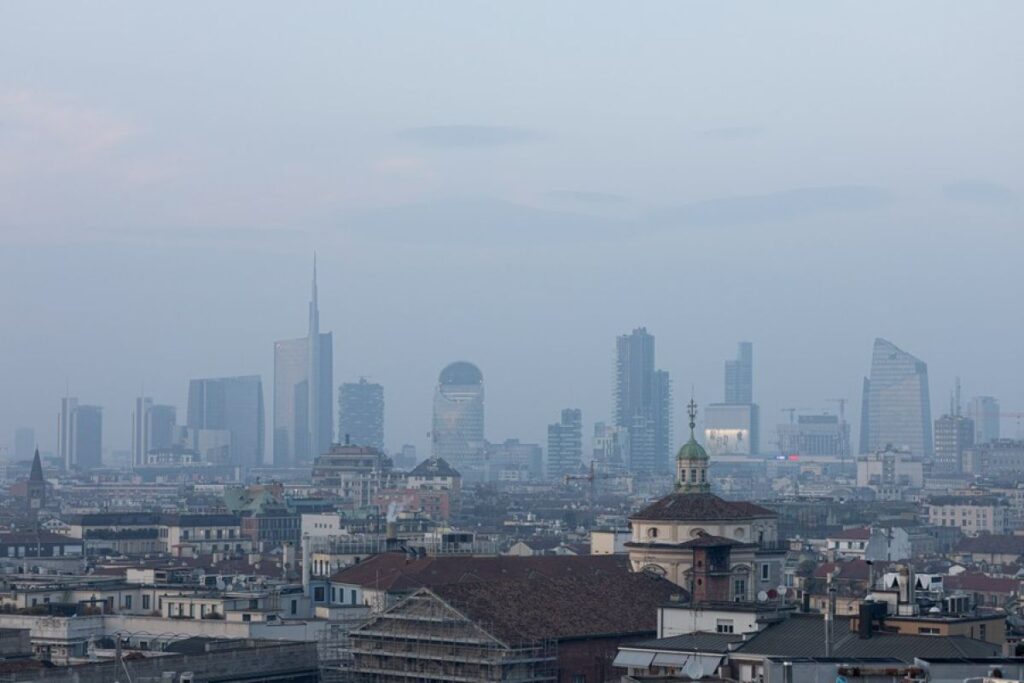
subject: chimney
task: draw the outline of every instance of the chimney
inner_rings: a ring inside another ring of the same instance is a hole
[[[311,564],[311,559],[310,536],[307,534],[302,536],[301,546],[302,548],[302,564],[301,568],[302,574],[302,583],[303,591],[306,596],[310,596]]]

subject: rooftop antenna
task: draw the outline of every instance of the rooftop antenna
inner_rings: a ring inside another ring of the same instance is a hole
[[[959,417],[961,414],[961,383],[960,378],[958,375],[955,379],[954,397],[955,403],[955,409],[954,416]]]

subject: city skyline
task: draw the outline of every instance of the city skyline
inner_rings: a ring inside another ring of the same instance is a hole
[[[120,442],[113,444],[109,443],[109,432],[112,425],[114,430],[121,426],[119,421],[111,425],[107,416],[104,420],[104,457],[114,452],[120,452],[131,451],[131,435],[134,430],[134,415],[135,407],[130,410],[128,418],[124,421],[127,428],[128,443],[122,446]],[[11,451],[10,455],[13,456],[14,440],[14,433],[19,430],[24,429],[32,430],[35,434],[35,440],[45,452],[57,453],[56,432],[53,433],[53,447],[47,447],[49,433],[46,429],[41,430],[31,426],[20,424],[10,429],[9,446],[0,443],[3,452]],[[520,438],[526,441],[543,442],[546,438],[542,424],[540,429],[535,425],[526,425],[523,431],[499,435],[498,441],[508,438]],[[985,403],[989,425],[998,425],[1001,420],[999,416],[999,401],[990,396],[971,396],[968,405],[968,411],[977,400]],[[808,415],[823,414],[835,414],[835,399],[820,399],[818,408],[807,406],[797,410],[798,414]],[[863,423],[859,412],[855,408],[863,401],[847,399],[846,419],[849,424],[856,428]],[[404,443],[416,443],[415,439],[388,436],[386,448],[397,452]],[[774,433],[775,425],[781,425],[785,423],[785,415],[775,419],[769,412],[765,423],[760,427]],[[1008,438],[1018,438],[1024,436],[1011,430],[1004,430],[1004,436]],[[584,429],[584,443],[585,449],[591,446],[592,442],[588,440],[590,423],[588,429]],[[612,420],[611,416],[600,414],[593,422]],[[267,465],[272,464],[272,454],[269,448],[264,460]],[[851,436],[857,444],[861,444],[858,428]],[[713,392],[709,392],[708,401],[704,404],[709,406],[713,404]],[[269,432],[265,435],[268,445],[273,434]],[[407,427],[407,432],[415,433],[417,429]],[[801,405],[815,401],[800,400]],[[173,409],[174,406],[157,406],[160,408]],[[673,413],[678,412],[678,406],[674,406]],[[781,411],[787,414],[790,409],[786,408]],[[537,434],[536,438],[532,437],[531,430]],[[769,444],[768,451],[772,450],[773,443]],[[674,443],[673,448],[679,447],[680,443]],[[430,452],[428,447],[422,452]],[[727,360],[727,369],[729,363],[735,362]],[[186,396],[184,404],[188,404]],[[1007,413],[1008,417],[1014,413]],[[341,442],[338,438],[334,442]],[[423,449],[422,441],[419,445]],[[1009,419],[1003,416],[1002,420]]]
[[[567,404],[608,419],[608,338],[642,324],[659,333],[661,363],[684,396],[693,384],[703,404],[716,401],[723,359],[741,338],[757,344],[757,396],[765,435],[789,405],[827,410],[826,398],[845,397],[855,426],[867,348],[874,336],[890,337],[929,361],[934,388],[964,377],[965,396],[996,395],[1007,412],[1024,410],[1024,390],[1011,340],[1024,335],[1012,274],[1024,244],[1019,112],[1024,106],[1017,67],[1024,49],[1012,34],[1024,11],[1014,4],[990,13],[913,1],[892,9],[883,23],[854,7],[817,6],[803,18],[822,27],[809,33],[797,13],[759,5],[739,17],[722,6],[661,3],[651,12],[598,12],[579,42],[565,44],[580,18],[570,5],[527,11],[465,7],[459,12],[412,7],[403,21],[375,3],[352,9],[320,3],[281,28],[269,12],[251,12],[254,32],[216,30],[238,14],[233,7],[209,8],[211,21],[198,31],[185,15],[165,9],[153,23],[142,8],[125,5],[126,22],[101,21],[86,7],[70,7],[56,16],[32,2],[6,8],[7,78],[0,80],[0,104],[7,123],[0,147],[18,176],[1,184],[0,287],[0,319],[7,321],[0,372],[11,388],[0,393],[0,435],[30,425],[45,450],[54,450],[53,406],[66,389],[106,408],[108,446],[129,450],[131,400],[145,394],[183,410],[188,377],[258,374],[272,387],[272,341],[300,336],[307,326],[308,254],[319,252],[322,324],[335,332],[335,384],[367,375],[388,388],[389,444],[429,446],[430,396],[438,368],[453,358],[474,358],[488,373],[492,435],[542,441],[550,416]],[[292,47],[285,61],[263,49],[279,31]],[[169,62],[182,31],[198,48]],[[533,392],[553,377],[566,378],[538,399]],[[440,51],[429,36],[451,33]],[[145,25],[147,45],[127,26]],[[333,68],[359,59],[364,69]],[[673,421],[686,424],[678,401]],[[864,78],[874,68],[892,77]]]

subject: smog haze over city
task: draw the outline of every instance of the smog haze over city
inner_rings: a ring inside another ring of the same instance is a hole
[[[676,445],[686,439],[684,405],[692,392],[700,404],[722,401],[721,371],[739,339],[755,342],[755,390],[766,436],[791,406],[809,412],[835,411],[831,398],[848,398],[847,417],[856,425],[874,337],[884,337],[929,363],[934,414],[942,412],[958,375],[965,395],[997,395],[1005,410],[1024,410],[1018,345],[1024,332],[1016,273],[1024,248],[1021,120],[1024,6],[1011,2],[796,3],[548,3],[232,2],[183,4],[7,2],[0,9],[0,312],[4,325],[0,372],[0,443],[20,425],[34,427],[41,449],[56,452],[58,400],[67,393],[104,409],[104,449],[128,450],[132,401],[141,394],[185,410],[189,378],[261,374],[271,430],[273,342],[305,333],[313,251],[318,257],[320,328],[333,331],[335,384],[365,377],[386,387],[386,446],[429,448],[432,393],[445,364],[468,359],[482,370],[487,389],[487,439],[540,441],[563,406],[581,407],[586,424],[611,418],[615,337],[643,325],[657,338],[658,365],[672,374]]]
[[[1024,244],[1024,2],[1010,1],[808,2],[343,0],[175,2],[3,0],[0,15],[0,683],[810,683],[1024,683],[1024,397],[1020,276]]]

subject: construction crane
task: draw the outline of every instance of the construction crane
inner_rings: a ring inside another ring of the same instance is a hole
[[[840,435],[840,460],[843,466],[845,466],[848,454],[849,442],[849,430],[845,418],[845,409],[848,399],[844,398],[827,399],[827,402],[838,404],[839,423]]]
[[[789,423],[792,424],[795,422],[795,413],[799,411],[805,411],[809,409],[805,408],[782,408],[781,412],[785,413],[789,413]]]
[[[841,423],[845,423],[845,407],[849,399],[843,398],[834,398],[832,399],[827,399],[827,402],[833,403],[837,403],[838,407],[839,419]]]

